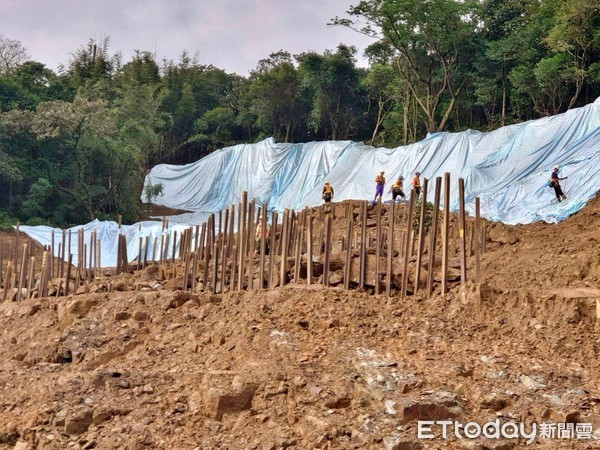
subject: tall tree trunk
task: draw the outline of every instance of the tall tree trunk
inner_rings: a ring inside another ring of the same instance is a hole
[[[403,145],[408,145],[409,123],[409,108],[410,94],[408,85],[405,90],[405,95],[403,107]]]

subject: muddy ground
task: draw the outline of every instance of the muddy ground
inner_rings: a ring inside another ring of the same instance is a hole
[[[527,431],[535,423],[592,424],[591,439],[545,439],[539,436],[528,448],[600,448],[600,432],[600,318],[600,199],[596,199],[580,212],[558,225],[537,224],[513,227],[497,224],[489,226],[487,251],[482,258],[482,282],[462,290],[457,282],[444,298],[437,292],[430,300],[421,292],[400,301],[398,294],[390,297],[321,286],[292,285],[271,290],[214,295],[178,291],[153,269],[112,280],[116,291],[0,303],[0,448],[36,449],[93,448],[153,449],[301,449],[526,448],[525,439],[441,439],[441,428],[434,428],[435,440],[417,438],[417,420],[453,420],[483,424],[492,421],[525,423]]]

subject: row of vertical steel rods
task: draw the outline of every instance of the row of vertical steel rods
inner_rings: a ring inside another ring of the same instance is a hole
[[[426,207],[420,206],[417,230],[413,229],[417,199],[420,205],[427,205],[429,181],[424,178],[420,200],[412,191],[407,208],[392,203],[384,210],[380,197],[374,209],[375,221],[369,224],[369,205],[367,201],[342,204],[346,225],[335,239],[332,232],[337,204],[306,209],[299,212],[285,209],[279,226],[279,212],[271,211],[269,222],[267,205],[249,201],[247,192],[242,192],[240,203],[216,214],[211,214],[206,222],[178,233],[168,233],[168,222],[164,219],[161,240],[139,237],[137,244],[137,269],[144,269],[149,261],[158,264],[171,263],[170,278],[182,277],[182,288],[196,290],[198,281],[202,283],[200,288],[214,293],[237,290],[270,288],[305,279],[306,284],[314,284],[317,266],[321,269],[320,283],[329,286],[331,278],[332,250],[341,249],[342,280],[344,289],[372,287],[375,294],[383,292],[382,278],[385,274],[385,294],[391,296],[394,288],[399,289],[401,298],[424,287],[428,296],[432,295],[437,251],[441,253],[441,294],[448,292],[449,253],[452,245],[460,260],[460,279],[463,286],[467,279],[467,257],[475,256],[475,282],[480,278],[480,255],[485,249],[485,227],[481,226],[479,197],[475,199],[475,221],[468,224],[466,220],[463,178],[458,179],[459,214],[456,221],[449,213],[450,197],[450,173],[445,173],[443,180],[443,212],[440,220],[442,177],[436,177],[433,210],[428,212]],[[64,251],[71,248],[72,232],[63,230],[57,253],[53,234],[50,246],[44,248],[39,274],[35,276],[35,261],[31,239],[23,244],[19,259],[20,233],[18,225],[14,241],[8,242],[8,253],[0,241],[0,282],[3,286],[3,302],[12,289],[16,289],[16,299],[47,296],[49,280],[56,278],[66,286],[56,288],[56,295],[66,295],[83,286],[86,293],[91,280],[101,275],[101,243],[94,230],[90,234],[89,243],[85,243],[83,228],[77,231],[77,264],[75,276],[71,276],[73,254]],[[126,235],[119,233],[117,239],[117,274],[130,271]],[[395,283],[393,275],[396,260],[401,269],[400,281]],[[409,269],[414,264],[413,288],[409,290]],[[427,281],[421,284],[421,273],[427,260]],[[370,253],[375,255],[372,271],[367,272]],[[315,237],[315,219],[320,219],[320,229]],[[358,266],[357,277],[352,269],[356,255]],[[426,227],[426,218],[429,213],[430,225]],[[179,275],[176,260],[181,264]],[[295,270],[290,270],[292,260]],[[35,280],[39,281],[36,291]],[[5,254],[7,263],[4,270]]]

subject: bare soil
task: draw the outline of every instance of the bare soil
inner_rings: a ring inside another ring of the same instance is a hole
[[[405,299],[320,286],[292,285],[271,290],[214,295],[179,291],[154,267],[140,273],[110,278],[116,291],[0,303],[0,448],[39,449],[91,448],[156,449],[354,449],[358,448],[415,449],[505,449],[526,447],[525,440],[445,439],[417,440],[417,420],[453,418],[462,422],[514,421],[528,424],[547,422],[593,423],[596,438],[600,438],[600,263],[600,198],[595,199],[583,210],[558,225],[538,224],[523,226],[489,225],[487,251],[482,258],[482,282],[463,291],[456,282],[444,298],[437,292],[430,300],[420,292]],[[600,448],[598,440],[538,439],[527,448]],[[333,232],[343,233],[341,222]]]

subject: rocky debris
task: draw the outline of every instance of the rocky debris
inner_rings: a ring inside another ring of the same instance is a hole
[[[248,448],[252,449],[307,448],[517,448],[521,443],[501,441],[424,441],[416,439],[416,421],[455,418],[463,423],[490,421],[591,423],[600,438],[598,331],[594,299],[580,293],[600,283],[598,217],[582,212],[562,224],[509,227],[517,240],[488,234],[488,252],[481,257],[482,280],[477,297],[470,286],[464,295],[450,283],[450,291],[441,298],[437,284],[430,300],[423,291],[400,302],[397,296],[371,296],[376,252],[368,248],[369,268],[366,293],[299,283],[276,289],[216,294],[165,289],[174,272],[181,274],[182,266],[152,265],[141,272],[115,276],[114,270],[89,284],[90,293],[63,297],[0,303],[0,449],[24,442],[34,448]],[[330,282],[339,283],[344,255],[335,244]],[[460,280],[456,245],[450,245],[451,277]],[[552,442],[569,448],[589,448],[595,441],[567,440]],[[336,237],[345,231],[336,218],[333,226]],[[434,270],[434,279],[439,279],[439,261]],[[557,243],[548,256],[548,242]],[[415,278],[411,269],[409,291]],[[396,260],[394,272],[403,270]]]
[[[464,414],[458,398],[454,393],[447,391],[440,391],[423,396],[419,399],[403,399],[391,404],[387,404],[389,412],[393,410],[397,412],[398,419],[404,424],[414,421],[425,420],[440,420],[457,419],[461,418]]]
[[[205,414],[212,419],[220,421],[224,414],[246,410],[250,409],[254,395],[258,387],[255,382],[249,381],[236,372],[230,371],[209,371],[204,376],[202,384],[204,391],[203,398]],[[197,410],[197,405],[193,408]]]
[[[517,378],[517,382],[521,383],[526,389],[533,390],[537,390],[546,388],[546,383],[543,377],[539,376],[529,376],[521,374]]]
[[[510,401],[509,397],[504,394],[500,394],[495,392],[492,392],[484,397],[481,401],[480,405],[482,409],[486,409],[492,412],[496,412],[506,408]]]
[[[94,413],[93,409],[85,407],[81,407],[73,411],[66,416],[64,424],[64,432],[69,435],[79,435],[87,431],[89,427],[93,422]]]
[[[489,228],[488,236],[490,241],[499,243],[503,245],[513,245],[519,242],[519,238],[517,234],[513,228],[499,223]]]

